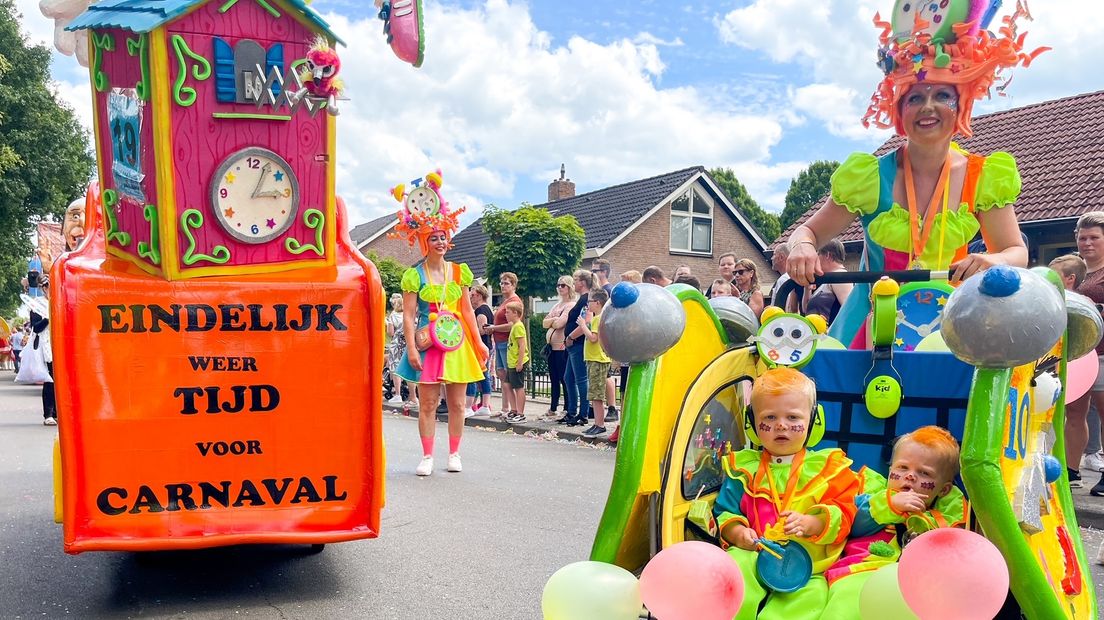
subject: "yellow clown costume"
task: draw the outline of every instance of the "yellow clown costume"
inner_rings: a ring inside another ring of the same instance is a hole
[[[733,521],[752,529],[758,537],[765,537],[778,522],[780,513],[790,510],[818,517],[824,521],[824,530],[817,536],[792,540],[807,551],[812,561],[812,578],[804,587],[793,593],[771,592],[759,582],[756,571],[757,553],[729,545],[722,539],[722,545],[740,568],[745,581],[745,599],[736,620],[764,619],[797,620],[819,618],[828,594],[824,572],[840,557],[855,515],[854,499],[859,488],[859,478],[850,468],[852,461],[839,449],[812,450],[804,449],[792,456],[775,456],[765,451],[749,449],[730,453],[723,462],[727,476],[712,510],[720,532]]]

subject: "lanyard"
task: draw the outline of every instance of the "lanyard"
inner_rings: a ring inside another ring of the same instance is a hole
[[[800,474],[806,451],[803,449],[795,455],[791,463],[785,491],[783,496],[779,498],[770,469],[770,456],[766,451],[762,451],[760,470],[766,472],[767,480],[773,503],[779,515],[789,510]]]
[[[943,211],[946,211],[949,194],[949,177],[951,165],[951,157],[948,153],[935,188],[924,216],[925,220],[922,233],[921,233],[916,203],[916,194],[912,168],[910,162],[908,149],[904,148],[905,189],[909,212],[910,233],[911,233],[910,262],[921,255],[931,234],[932,226],[939,212],[940,193],[942,193]],[[943,226],[945,228],[945,214]]]

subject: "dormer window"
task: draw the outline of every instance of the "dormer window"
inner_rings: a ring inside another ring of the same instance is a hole
[[[712,237],[714,201],[695,186],[671,201],[670,251],[706,254],[712,254]]]

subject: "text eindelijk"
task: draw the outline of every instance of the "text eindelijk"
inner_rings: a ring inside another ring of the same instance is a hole
[[[224,332],[265,332],[348,331],[340,315],[342,304],[173,304],[109,304],[97,306],[100,316],[99,332],[106,334]],[[340,502],[347,499],[349,493],[339,489],[338,475],[324,475],[315,480],[307,476],[270,478],[251,480],[140,485],[135,490],[113,485],[103,489],[97,496],[96,506],[105,515],[152,513],[326,502]],[[271,384],[254,383],[246,385],[173,387],[172,395],[179,405],[179,414],[193,418],[205,414],[267,413],[277,411],[281,402],[279,389]],[[196,372],[261,372],[257,358],[244,356],[189,355],[187,371]],[[199,458],[244,457],[265,454],[258,439],[231,439],[195,442]]]

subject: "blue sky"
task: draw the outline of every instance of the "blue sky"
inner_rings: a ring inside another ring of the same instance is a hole
[[[338,188],[349,206],[353,224],[396,210],[387,188],[439,167],[444,171],[446,200],[470,208],[464,219],[471,222],[486,202],[506,207],[545,201],[546,187],[564,162],[580,193],[693,165],[731,167],[765,209],[779,211],[790,179],[815,159],[843,159],[850,151],[874,149],[889,134],[862,128],[859,119],[880,75],[873,62],[877,32],[871,22],[875,11],[890,12],[891,0],[708,0],[680,3],[651,0],[467,0],[448,2],[425,1],[426,61],[420,70],[401,63],[386,47],[372,3],[362,0],[314,0],[313,5],[350,45],[342,50],[348,97],[339,120]],[[1054,0],[1034,5],[1035,21],[1026,25],[1029,47],[1046,44],[1057,47],[1028,69],[1016,73],[1010,96],[978,105],[978,114],[1100,89],[1095,61],[1104,54],[1104,43],[1089,0]],[[52,72],[60,94],[85,120],[91,115],[86,72],[73,58],[56,53]],[[31,39],[50,39],[53,25],[38,12],[38,0],[16,0]]]

